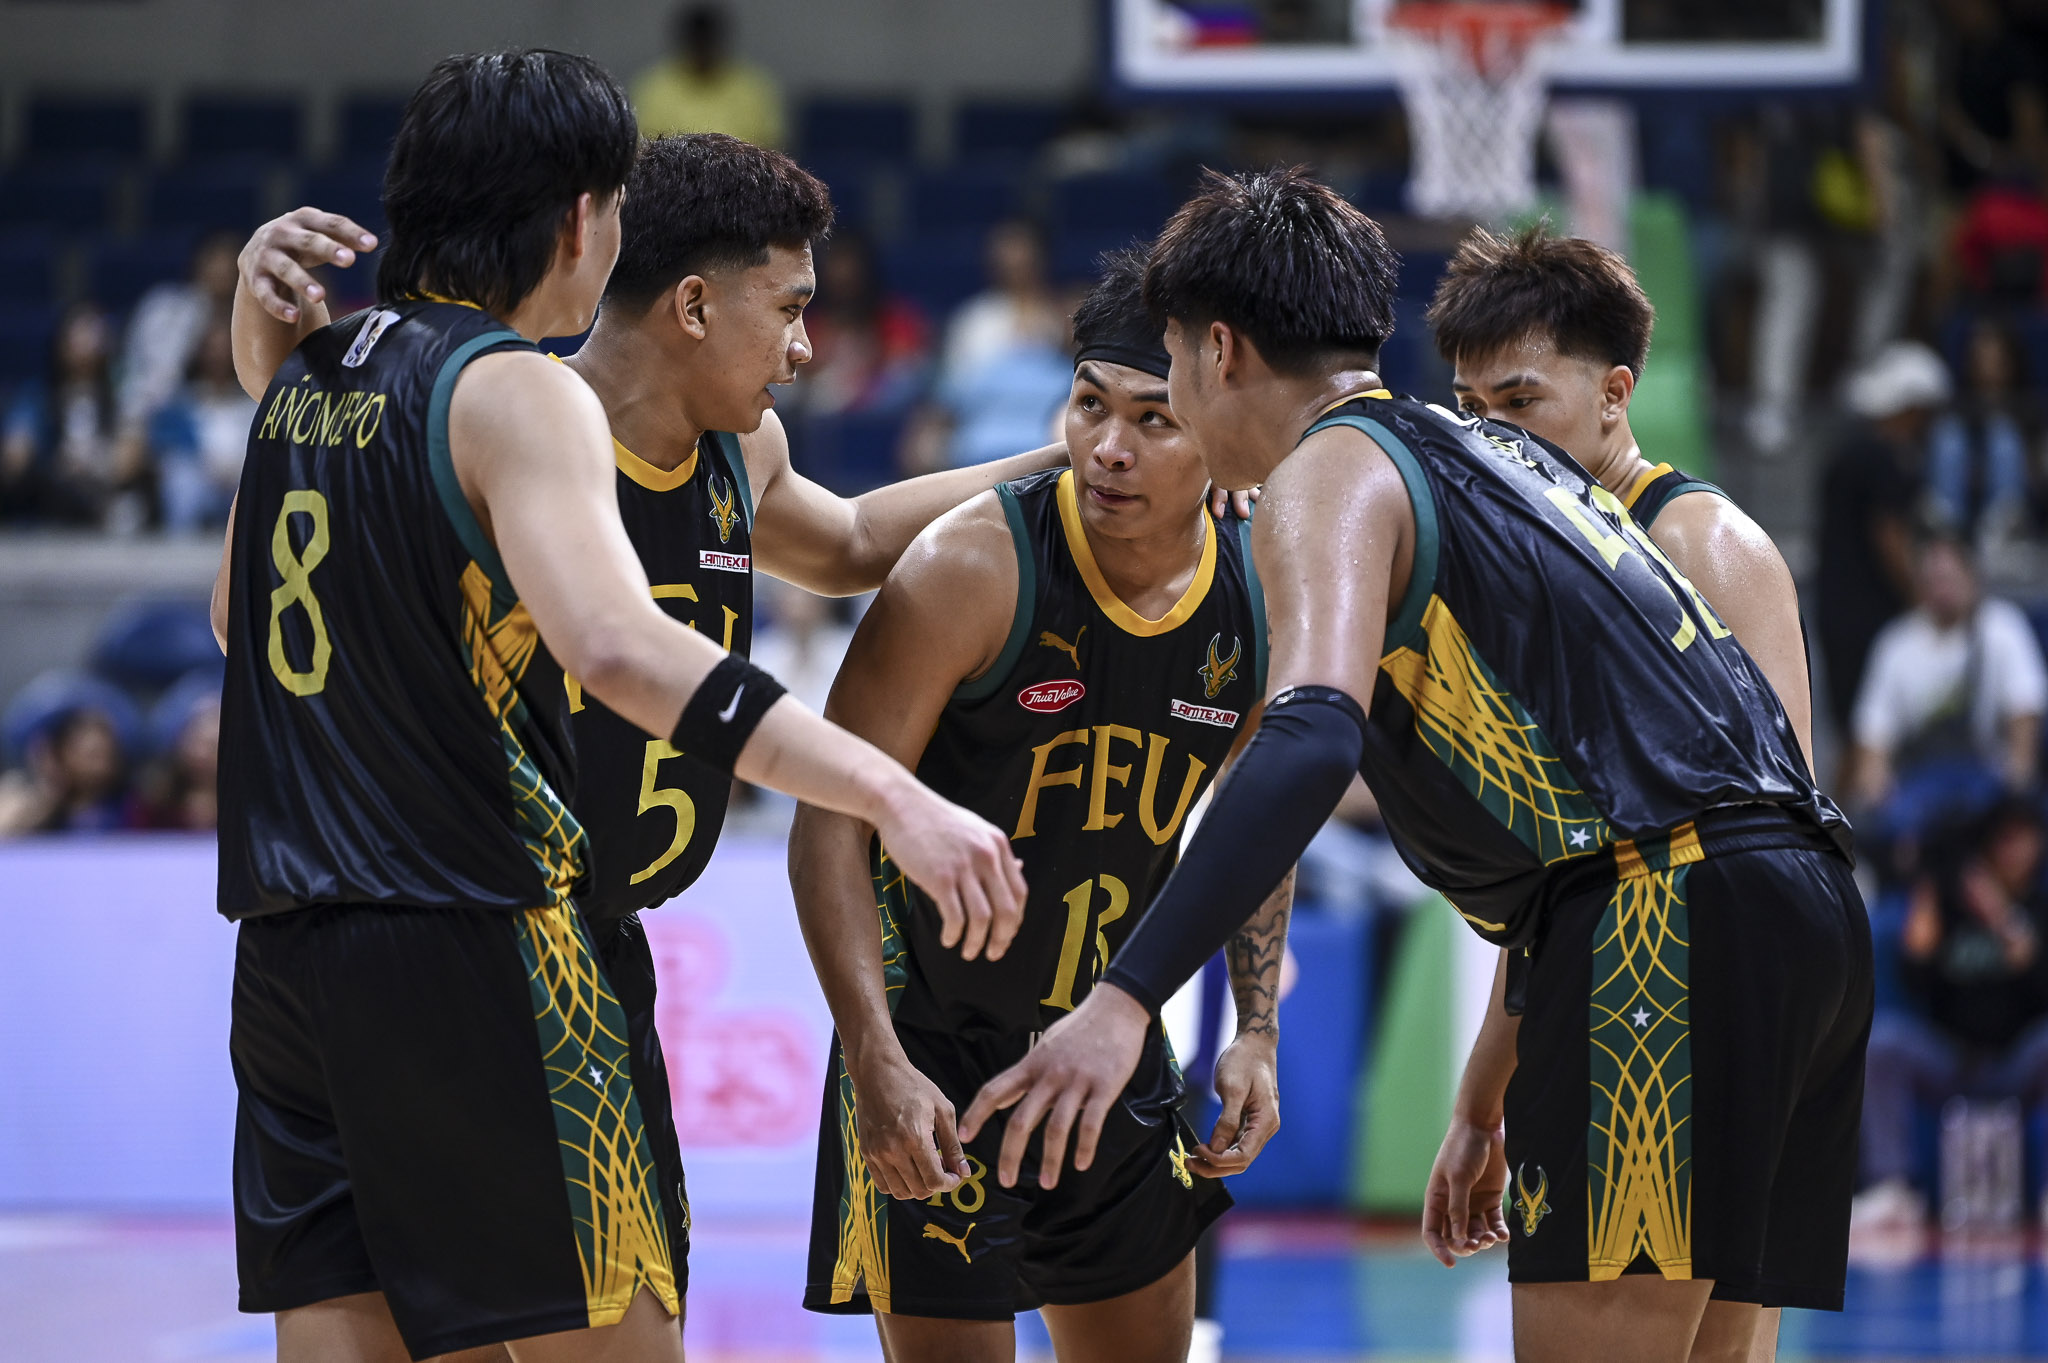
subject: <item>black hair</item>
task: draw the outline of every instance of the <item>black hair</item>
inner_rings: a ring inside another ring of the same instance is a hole
[[[544,279],[555,257],[560,229],[582,193],[604,201],[626,183],[638,144],[637,125],[626,94],[603,68],[588,58],[540,48],[452,56],[438,63],[407,103],[386,170],[382,200],[390,229],[377,274],[379,301],[414,299],[429,292],[471,302],[500,317],[517,307]]]
[[[1153,252],[1143,288],[1147,305],[1162,319],[1198,326],[1221,321],[1244,335],[1274,369],[1299,374],[1340,356],[1363,356],[1376,365],[1380,347],[1392,332],[1399,260],[1375,222],[1300,167],[1233,175],[1205,170],[1198,192],[1169,220]]]
[[[1100,279],[1078,305],[1072,316],[1074,348],[1081,360],[1093,355],[1163,376],[1168,363],[1160,324],[1145,303],[1143,293],[1149,250],[1141,245],[1103,253],[1099,258]]]
[[[1453,254],[1427,315],[1440,354],[1450,363],[1496,355],[1534,333],[1547,336],[1560,354],[1605,365],[1625,365],[1640,379],[1650,347],[1655,310],[1623,257],[1589,239],[1553,236],[1541,221],[1509,236],[1477,228]]]
[[[686,277],[725,268],[747,268],[766,263],[770,247],[800,248],[828,237],[834,214],[827,187],[784,154],[720,133],[689,133],[658,138],[647,143],[632,170],[622,211],[622,245],[604,297],[625,308],[644,309]]]

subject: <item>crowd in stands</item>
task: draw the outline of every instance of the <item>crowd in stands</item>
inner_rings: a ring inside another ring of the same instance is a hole
[[[1863,86],[1825,98],[1743,104],[1646,96],[1638,106],[1646,188],[1685,217],[1716,419],[1710,445],[1756,469],[1747,490],[1773,499],[1795,479],[1816,493],[1799,555],[1824,726],[1823,776],[1858,821],[1882,977],[1865,1131],[1866,1221],[1913,1222],[1936,1193],[1925,1114],[1954,1097],[2027,1101],[2038,1197],[2048,1159],[2048,903],[2041,767],[2048,582],[2048,4],[2033,0],[1897,0]],[[998,458],[1049,440],[1070,379],[1067,314],[1099,251],[1152,235],[1202,165],[1307,160],[1386,223],[1405,256],[1399,331],[1384,356],[1390,386],[1445,400],[1448,386],[1419,318],[1453,234],[1403,218],[1405,147],[1399,110],[1376,104],[1348,118],[967,102],[941,138],[922,136],[908,101],[826,99],[788,105],[771,74],[734,57],[729,11],[693,4],[674,17],[674,50],[632,82],[645,131],[717,130],[788,148],[832,187],[841,221],[817,260],[820,288],[806,319],[815,355],[780,408],[800,467],[848,492],[908,473]],[[182,160],[148,164],[139,98],[128,123],[105,101],[31,100],[27,143],[0,182],[0,530],[23,526],[212,532],[224,522],[254,405],[235,382],[226,326],[238,242],[266,210],[311,201],[380,228],[375,171],[397,113],[389,98],[347,100],[333,159],[316,165],[273,115],[255,135],[196,97],[181,116]],[[217,700],[204,672],[122,690],[75,677],[8,706],[0,833],[210,827]],[[1348,801],[1303,872],[1313,898],[1359,910],[1403,891],[1362,789]],[[793,598],[783,663],[822,685],[846,630]],[[340,306],[364,300],[370,267],[330,281]]]

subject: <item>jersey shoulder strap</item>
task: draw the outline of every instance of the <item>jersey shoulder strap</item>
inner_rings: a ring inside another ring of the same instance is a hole
[[[1017,563],[1018,587],[1011,625],[1002,651],[984,674],[960,684],[954,692],[954,700],[980,700],[994,693],[1014,669],[1029,640],[1037,609],[1038,591],[1037,561],[1028,517],[1019,493],[1034,491],[1046,475],[1036,474],[994,488],[1008,526]]]
[[[1269,637],[1265,601],[1252,550],[1251,522],[1248,518],[1234,522],[1246,588],[1253,619],[1255,679],[1254,684],[1256,694],[1262,701],[1267,692],[1269,652]]]
[[[454,470],[449,439],[449,413],[454,388],[465,366],[488,351],[500,349],[539,349],[510,328],[496,328],[473,336],[453,349],[438,367],[430,394],[427,416],[428,464],[439,502],[463,546],[488,577],[500,610],[517,605],[517,597],[496,547],[483,530]]]
[[[1664,508],[1677,497],[1694,491],[1706,491],[1728,500],[1728,494],[1717,486],[1676,469],[1668,463],[1660,463],[1640,475],[1621,499],[1636,524],[1647,530]]]
[[[1430,478],[1415,450],[1373,411],[1380,402],[1401,401],[1381,390],[1336,406],[1310,426],[1301,439],[1333,426],[1348,426],[1370,437],[1395,464],[1410,500],[1416,526],[1416,539],[1407,591],[1399,603],[1388,602],[1389,617],[1382,652],[1389,652],[1422,638],[1422,618],[1436,588],[1441,540],[1437,502]]]
[[[719,456],[738,490],[746,528],[751,533],[755,516],[755,504],[749,476],[738,436],[732,432],[720,431],[708,431],[705,438]]]

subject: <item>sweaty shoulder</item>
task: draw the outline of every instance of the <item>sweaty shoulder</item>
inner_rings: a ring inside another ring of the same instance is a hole
[[[981,675],[1001,654],[1016,615],[1019,579],[1018,549],[999,493],[990,489],[936,519],[919,534],[892,569],[876,604],[920,624],[955,682]]]
[[[1760,573],[1773,579],[1790,574],[1773,541],[1747,513],[1720,492],[1702,489],[1685,492],[1671,499],[1658,515],[1647,533],[1683,573],[1704,587],[1707,579],[1718,581]]]

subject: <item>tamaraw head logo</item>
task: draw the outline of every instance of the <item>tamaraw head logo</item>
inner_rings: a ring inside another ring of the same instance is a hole
[[[712,504],[710,514],[718,533],[721,544],[728,542],[733,529],[740,518],[736,503],[735,487],[729,482],[722,483],[714,473],[709,480],[709,489]]]
[[[1535,1185],[1531,1187],[1525,1178],[1526,1164],[1517,1168],[1515,1179],[1515,1195],[1512,1205],[1520,1217],[1524,1236],[1534,1236],[1542,1220],[1552,1210],[1547,1201],[1548,1176],[1539,1164]]]
[[[1198,669],[1205,685],[1207,698],[1215,699],[1225,686],[1236,677],[1236,668],[1242,654],[1242,641],[1234,636],[1232,652],[1226,657],[1220,656],[1220,632],[1213,636],[1207,651],[1207,661]]]

